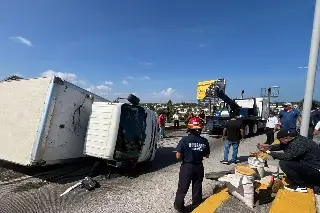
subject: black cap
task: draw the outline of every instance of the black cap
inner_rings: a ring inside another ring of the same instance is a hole
[[[286,137],[291,136],[291,132],[289,130],[285,129],[281,129],[277,134],[277,139],[278,139]]]

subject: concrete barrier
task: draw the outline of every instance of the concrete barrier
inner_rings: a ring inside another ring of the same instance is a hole
[[[194,213],[211,213],[215,212],[216,209],[220,207],[222,203],[226,201],[229,197],[228,189],[226,188],[222,188],[221,190],[208,198],[201,204],[195,209],[191,212]]]
[[[315,213],[317,212],[316,207],[316,202],[314,193],[313,189],[308,187],[308,192],[306,193],[302,193],[289,191],[284,189],[280,189],[277,194],[275,199],[274,200],[270,209],[269,213],[289,213],[287,212],[294,213]],[[285,186],[288,184],[286,180],[284,178],[283,182]]]

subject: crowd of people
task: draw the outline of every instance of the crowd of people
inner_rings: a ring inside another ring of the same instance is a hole
[[[285,189],[297,192],[307,192],[306,185],[320,186],[320,146],[312,140],[313,136],[319,133],[320,123],[320,112],[313,107],[310,122],[310,134],[306,137],[299,135],[299,131],[297,127],[297,123],[301,123],[302,118],[300,112],[292,107],[292,103],[285,103],[278,116],[274,112],[270,112],[266,127],[267,140],[262,144],[258,144],[259,151],[267,153],[272,157],[279,160],[279,166],[286,176],[290,181],[289,185],[285,186]],[[178,144],[176,150],[176,158],[183,161],[180,168],[178,187],[174,204],[174,208],[179,212],[184,212],[184,199],[191,183],[192,183],[192,203],[193,207],[197,207],[202,201],[202,183],[204,175],[204,170],[202,162],[204,157],[208,158],[210,154],[210,146],[207,139],[200,135],[205,123],[205,116],[203,112],[197,116],[192,115],[186,120],[189,135],[182,138]],[[237,120],[237,114],[230,112],[230,118],[227,122],[223,131],[224,145],[224,159],[220,162],[226,165],[230,163],[228,159],[230,146],[233,150],[231,163],[238,164],[237,156],[239,146],[244,139],[244,129],[241,120]],[[275,134],[280,143],[275,143]]]
[[[158,116],[158,121],[159,135],[160,139],[166,138],[165,137],[165,126],[167,118],[166,117],[165,113],[160,113],[159,118]],[[196,116],[194,113],[190,113],[190,114],[185,121],[185,124],[188,124],[191,118],[195,118],[195,117],[199,118],[202,123],[203,127],[205,125],[206,121],[206,116],[204,110],[200,110],[202,111]],[[180,120],[179,116],[177,112],[175,112],[172,117],[173,118],[174,130],[179,130],[180,126]],[[203,129],[199,130],[200,131]]]
[[[286,103],[283,105],[283,109],[278,116],[271,112],[267,122],[267,141],[263,144],[258,146],[259,150],[267,153],[275,159],[279,160],[279,165],[282,171],[284,172],[291,183],[284,188],[288,190],[299,192],[307,192],[306,185],[310,184],[311,185],[320,186],[320,146],[313,139],[314,135],[318,134],[320,126],[320,112],[313,103],[311,114],[308,137],[301,136],[297,127],[297,123],[301,123],[302,118],[300,112],[292,107],[292,103]],[[273,136],[277,131],[277,138],[280,143],[278,144],[273,144]]]

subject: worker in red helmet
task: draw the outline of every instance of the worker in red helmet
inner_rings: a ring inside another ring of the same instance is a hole
[[[179,180],[178,187],[174,204],[174,208],[179,212],[184,212],[184,199],[188,191],[191,181],[192,183],[192,204],[194,208],[201,204],[202,198],[202,184],[204,175],[203,158],[204,157],[208,158],[210,154],[210,148],[208,140],[205,138],[200,136],[200,132],[203,127],[201,119],[197,117],[192,117],[189,121],[187,126],[189,134],[188,136],[184,136],[179,142],[176,149],[176,158],[182,161],[179,174]]]

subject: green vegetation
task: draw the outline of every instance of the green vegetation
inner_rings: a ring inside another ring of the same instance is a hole
[[[24,79],[21,77],[16,75],[12,75],[2,80],[0,80],[0,82],[3,81],[8,81],[17,80]]]
[[[312,106],[316,108],[319,107],[320,107],[320,102],[317,100],[313,100],[312,102]],[[301,100],[301,101],[297,103],[299,109],[302,109],[303,107],[304,99]]]

